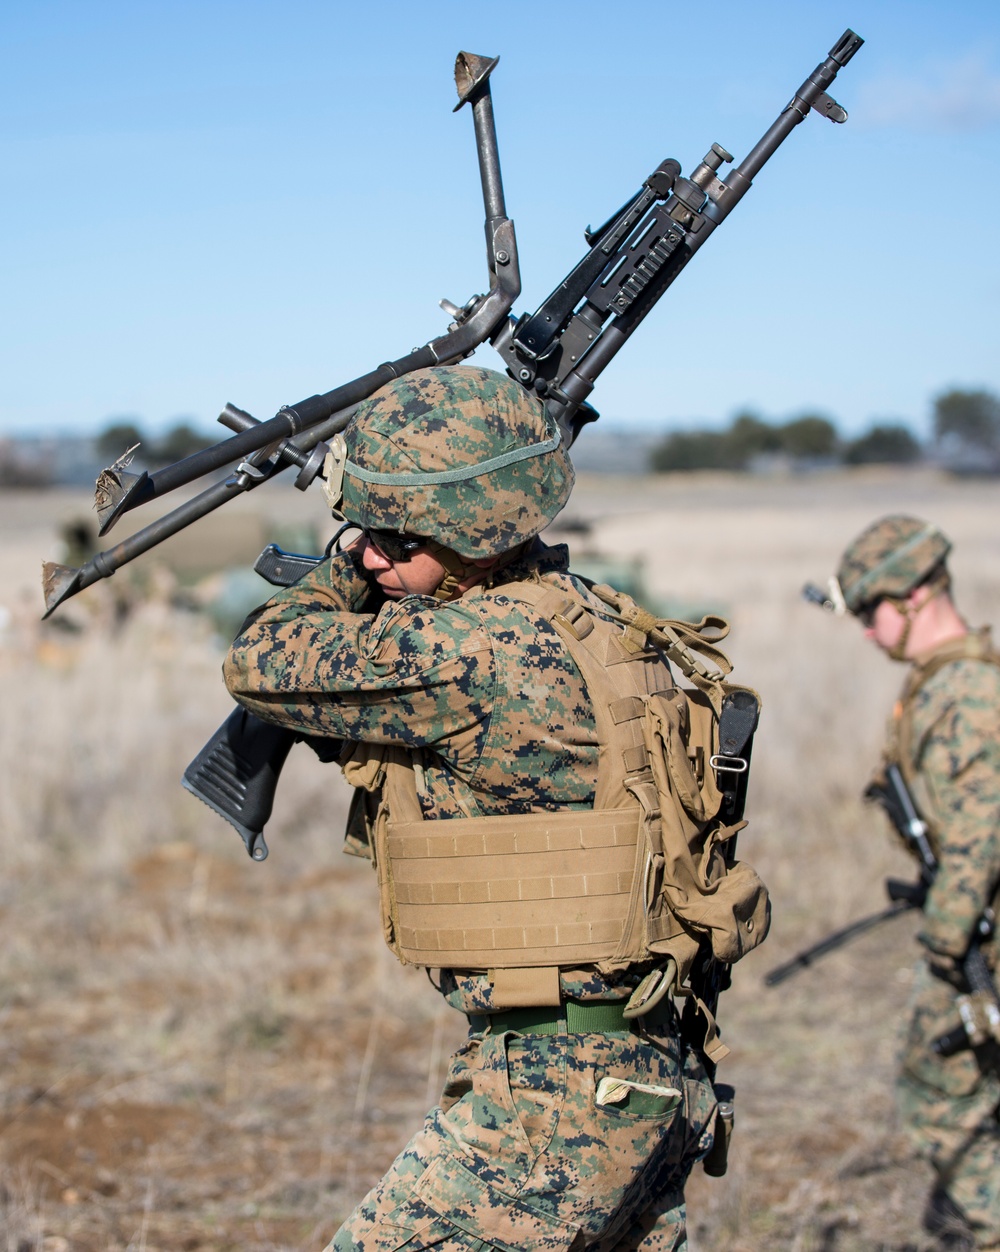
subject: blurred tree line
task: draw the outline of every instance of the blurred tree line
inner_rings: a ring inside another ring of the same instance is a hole
[[[932,436],[923,444],[902,420],[877,420],[857,438],[842,440],[833,421],[823,415],[807,413],[781,423],[772,423],[751,412],[739,413],[725,430],[691,429],[669,433],[653,448],[648,467],[659,472],[709,469],[744,470],[766,466],[769,460],[802,465],[904,464],[924,461],[961,474],[1000,474],[1000,398],[987,390],[950,389],[932,399]],[[145,467],[157,467],[180,460],[227,436],[202,433],[188,419],[179,419],[161,435],[149,438],[135,419],[112,419],[93,440],[85,439],[87,459],[95,454],[106,467],[137,445],[136,460]],[[68,479],[44,440],[7,439],[0,440],[0,487],[45,487]],[[60,444],[67,442],[52,435],[50,441]]]
[[[224,435],[215,437],[199,432],[186,420],[178,421],[159,437],[147,438],[138,424],[131,420],[116,420],[102,430],[97,439],[97,450],[110,464],[134,447],[139,445],[136,455],[145,465],[166,465],[182,459],[211,445]]]
[[[750,411],[738,414],[724,431],[697,429],[671,432],[651,451],[650,468],[659,472],[709,469],[744,470],[782,460],[801,465],[826,465],[907,464],[928,459],[957,472],[1000,473],[1000,399],[985,390],[950,390],[937,396],[932,403],[933,436],[926,447],[902,421],[878,420],[857,438],[842,440],[833,421],[819,414],[804,414],[783,423],[770,423]]]

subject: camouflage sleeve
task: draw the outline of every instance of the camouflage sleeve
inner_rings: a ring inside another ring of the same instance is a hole
[[[919,695],[914,724],[923,727],[918,764],[940,835],[938,850],[939,867],[927,900],[920,940],[933,950],[955,956],[964,955],[978,919],[991,900],[1000,877],[1000,669],[987,663],[962,661],[941,670]]]
[[[380,744],[433,747],[452,759],[474,753],[489,725],[496,678],[490,639],[479,615],[456,602],[447,606],[421,596],[386,604],[375,613],[367,608],[371,591],[348,557],[339,555],[269,601],[249,627],[235,640],[224,663],[225,682],[234,699],[261,718],[307,734]]]

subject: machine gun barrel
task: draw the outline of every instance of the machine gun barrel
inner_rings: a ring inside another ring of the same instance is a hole
[[[796,92],[787,106],[738,167],[724,180],[732,194],[726,197],[726,214],[748,189],[753,178],[789,134],[813,109],[835,122],[841,123],[847,120],[847,112],[827,95],[826,88],[832,84],[839,70],[847,64],[865,41],[848,28],[829,52],[828,56],[807,78]]]
[[[644,185],[661,188],[665,177],[670,180],[658,204],[631,229],[598,271],[581,308],[570,316],[562,329],[563,351],[546,353],[539,365],[539,351],[531,341],[545,314],[551,315],[565,294],[558,289],[532,318],[524,319],[512,330],[504,327],[491,341],[504,358],[511,373],[546,397],[546,407],[571,441],[583,423],[597,416],[592,410],[579,417],[599,376],[680,273],[749,190],[754,176],[792,131],[813,109],[833,122],[844,122],[848,114],[825,91],[862,44],[863,40],[849,29],[810,75],[743,161],[721,180],[716,172],[732,156],[715,143],[689,178],[676,177],[665,161]],[[593,251],[576,269],[587,273],[601,241],[588,232]],[[628,211],[639,201],[637,196],[624,207]]]

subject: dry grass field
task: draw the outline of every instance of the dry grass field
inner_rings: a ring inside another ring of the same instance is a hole
[[[6,492],[0,499],[0,1074],[0,1251],[37,1252],[319,1249],[434,1102],[447,1056],[463,1035],[464,1021],[444,1006],[419,972],[398,967],[381,943],[369,867],[339,853],[346,790],[337,772],[296,748],[284,773],[264,866],[249,862],[234,831],[179,787],[181,771],[230,709],[218,672],[225,641],[197,604],[219,590],[210,580],[180,594],[176,575],[150,562],[86,593],[40,625],[39,562],[58,556],[58,525],[87,515],[89,500],[76,494]],[[581,480],[567,516],[592,523],[589,536],[569,535],[582,554],[640,561],[650,594],[670,604],[723,609],[731,619],[736,677],[759,688],[765,701],[742,849],[771,886],[775,919],[770,940],[738,967],[720,1016],[732,1053],[719,1075],[737,1086],[737,1129],[727,1177],[694,1176],[689,1191],[691,1246],[699,1252],[922,1250],[919,1219],[929,1174],[910,1158],[894,1121],[891,1091],[896,1026],[908,992],[914,920],[896,920],[773,991],[762,983],[766,971],[827,931],[882,905],[881,878],[910,871],[874,814],[859,803],[901,671],[865,645],[858,628],[801,602],[801,583],[825,578],[843,544],[874,516],[901,509],[934,517],[954,539],[957,592],[972,622],[1000,619],[1000,547],[996,539],[998,482],[949,480],[929,472],[862,472],[769,479],[716,476]],[[220,563],[250,561],[270,534],[323,523],[321,499],[276,484],[216,515],[166,555],[188,582]]]

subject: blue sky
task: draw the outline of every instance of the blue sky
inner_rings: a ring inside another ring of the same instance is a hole
[[[523,288],[515,311],[533,310],[583,253],[583,227],[603,221],[665,156],[690,171],[714,141],[741,159],[848,25],[867,40],[833,89],[851,119],[839,127],[813,114],[766,165],[751,190],[601,378],[593,400],[605,419],[665,429],[698,421],[722,424],[743,407],[774,420],[818,410],[854,433],[874,419],[904,419],[926,433],[932,396],[949,386],[1000,388],[1000,255],[996,225],[1000,172],[1000,7],[992,0],[947,5],[910,0],[669,6],[643,0],[417,4],[231,0],[39,0],[3,6],[0,126],[3,171],[0,432],[92,431],[125,415],[156,431],[183,417],[208,427],[227,399],[265,418],[281,405],[330,388],[444,332],[441,296],[460,304],[485,286],[482,204],[469,109],[454,114],[453,58],[460,49],[501,57],[492,82],[508,212],[517,227]],[[475,359],[500,367],[488,348]]]

